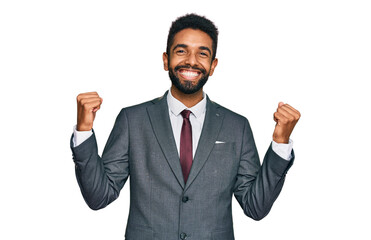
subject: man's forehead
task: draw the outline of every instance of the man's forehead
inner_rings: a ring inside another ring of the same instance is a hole
[[[187,28],[180,31],[174,36],[174,40],[173,45],[174,46],[181,44],[188,45],[186,46],[193,47],[191,46],[198,47],[203,46],[211,48],[212,46],[212,40],[210,36],[206,33],[198,29],[195,29]]]

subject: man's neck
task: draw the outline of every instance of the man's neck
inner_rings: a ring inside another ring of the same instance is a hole
[[[188,108],[190,108],[194,106],[198,103],[203,99],[203,90],[201,89],[198,91],[192,94],[186,94],[180,91],[173,85],[171,87],[171,92],[172,96],[181,102]]]

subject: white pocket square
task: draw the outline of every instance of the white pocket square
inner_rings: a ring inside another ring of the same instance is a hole
[[[222,144],[226,142],[220,141],[216,141],[215,144]]]

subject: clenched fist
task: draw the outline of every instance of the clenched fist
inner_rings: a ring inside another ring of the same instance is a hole
[[[289,141],[290,136],[293,130],[301,115],[299,111],[287,104],[280,102],[278,106],[277,110],[274,114],[274,120],[276,124],[273,135],[273,140],[278,143],[288,143]]]
[[[78,95],[77,98],[77,128],[76,126],[77,131],[87,131],[91,130],[93,126],[93,122],[95,118],[96,112],[99,110],[103,100],[98,94],[97,92],[89,92],[87,93],[83,93]]]

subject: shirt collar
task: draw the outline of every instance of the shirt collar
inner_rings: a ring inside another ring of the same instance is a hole
[[[204,91],[203,94],[203,99],[198,103],[194,106],[190,108],[188,108],[181,102],[174,97],[173,97],[171,93],[171,88],[168,92],[167,98],[167,102],[169,107],[169,109],[173,114],[177,116],[185,109],[186,109],[190,110],[195,117],[198,118],[206,111],[206,105],[207,101],[206,100],[206,95]]]

